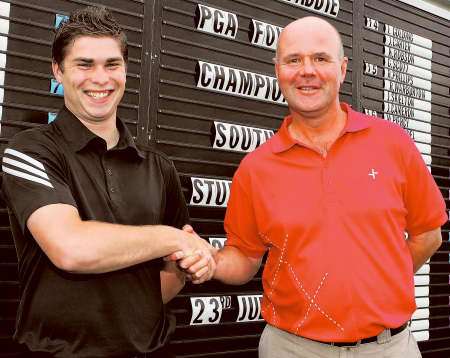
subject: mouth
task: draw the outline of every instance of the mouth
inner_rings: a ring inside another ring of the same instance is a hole
[[[299,90],[305,92],[311,92],[315,91],[319,89],[319,86],[297,86],[299,87],[295,87]]]
[[[84,91],[85,94],[90,97],[94,99],[103,99],[111,95],[113,91],[114,90],[104,90],[102,91]]]

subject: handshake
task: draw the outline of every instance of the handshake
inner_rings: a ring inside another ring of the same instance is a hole
[[[212,279],[216,268],[216,262],[215,257],[218,251],[203,239],[197,235],[190,225],[185,225],[181,232],[183,236],[181,240],[181,249],[164,258],[165,261],[169,261],[176,262],[178,269],[185,273],[186,279],[195,284],[199,284]]]

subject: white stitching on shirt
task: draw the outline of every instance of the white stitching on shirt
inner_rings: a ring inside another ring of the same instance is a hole
[[[308,317],[310,311],[313,304],[313,302],[317,296],[317,295],[323,284],[328,275],[326,272],[314,294],[314,296],[310,302],[310,303],[306,312],[303,318],[296,328],[295,333],[298,334],[298,330],[302,327],[305,322],[307,317]]]
[[[272,301],[272,299],[274,292],[274,286],[282,263],[286,262],[287,261],[283,261],[284,256],[287,246],[288,238],[288,234],[286,234],[285,237],[282,248],[281,253],[281,254],[278,260],[278,264],[275,270],[272,280],[270,284],[270,290],[267,294],[267,297],[272,308],[274,324],[276,323],[278,318],[276,312],[275,307]],[[267,235],[260,233],[261,237],[266,240],[273,245]]]
[[[310,302],[310,305],[314,305],[317,310],[329,320],[334,324],[342,331],[344,331],[344,328],[334,319],[321,308],[314,300],[316,296],[312,298],[304,288],[302,284],[293,270],[291,265],[289,263],[288,266],[289,270],[291,274],[291,275],[294,279],[301,291]],[[321,287],[325,277],[324,277],[321,284],[319,288]],[[318,291],[317,289],[316,293],[316,295]]]
[[[319,306],[315,300],[318,294],[329,274],[325,273],[312,298],[308,292],[307,292],[288,261],[284,260],[286,250],[289,236],[286,233],[280,256],[278,259],[278,263],[270,283],[270,289],[267,293],[267,297],[273,314],[273,323],[277,325],[278,318],[274,304],[272,300],[274,294],[276,281],[282,264],[286,264],[289,270],[291,275],[295,282],[297,287],[304,295],[309,302],[309,305],[305,314],[300,323],[296,327],[295,333],[297,334],[299,329],[303,326],[313,306],[324,316],[340,329],[338,330],[344,331],[344,328],[334,319]],[[260,232],[259,234],[261,238],[272,245],[275,245],[271,241],[268,236]]]

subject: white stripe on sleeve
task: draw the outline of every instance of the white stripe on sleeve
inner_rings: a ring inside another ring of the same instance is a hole
[[[24,170],[41,177],[44,179],[49,180],[49,178],[45,172],[24,163],[5,157],[3,157],[3,162],[4,164],[8,164],[17,168]]]
[[[22,159],[22,160],[26,161],[39,168],[45,171],[44,165],[40,162],[29,156],[16,150],[9,148],[7,148],[4,152],[5,154],[9,154],[13,156],[15,156]]]
[[[53,185],[48,181],[32,175],[28,174],[6,167],[3,164],[2,167],[3,172],[7,173],[11,175],[19,177],[25,179],[42,184],[51,188],[53,188]]]

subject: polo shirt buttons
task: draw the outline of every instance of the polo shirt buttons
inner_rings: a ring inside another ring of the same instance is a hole
[[[115,193],[115,191],[116,191],[114,187],[111,187],[110,190],[111,193]]]

